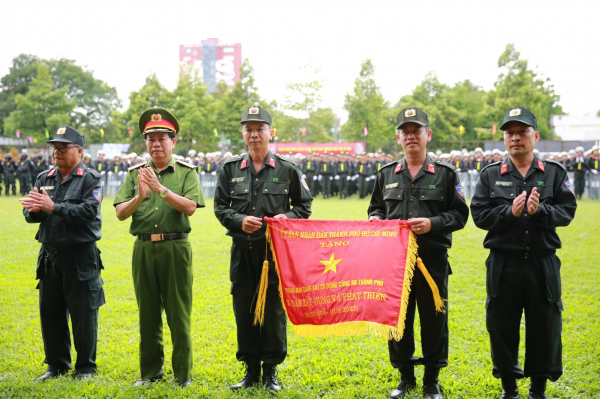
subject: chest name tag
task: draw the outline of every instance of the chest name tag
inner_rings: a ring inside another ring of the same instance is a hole
[[[395,183],[386,185],[386,189],[388,189],[398,187],[398,183],[397,182]]]
[[[496,181],[496,186],[509,187],[510,187],[514,184],[512,182],[500,181]]]
[[[55,186],[42,186],[41,185],[40,190],[44,190],[48,191],[49,190],[54,190],[55,188]]]
[[[232,182],[234,183],[241,182],[245,181],[246,177],[240,177],[238,178],[232,178]]]

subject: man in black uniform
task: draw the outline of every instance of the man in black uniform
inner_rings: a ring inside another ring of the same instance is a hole
[[[4,166],[4,173],[5,193],[6,197],[10,195],[10,189],[12,185],[12,192],[15,197],[16,195],[16,179],[17,175],[18,165],[12,158],[12,154],[6,153],[4,156],[5,161]]]
[[[533,152],[535,143],[539,140],[536,118],[528,109],[521,107],[507,111],[500,129],[504,131],[504,143],[510,155],[503,161],[494,163],[483,169],[471,205],[472,218],[477,227],[488,231],[483,246],[490,249],[487,261],[487,328],[490,335],[493,375],[502,380],[503,391],[502,398],[519,398],[516,379],[531,377],[529,399],[545,398],[546,380],[556,381],[562,374],[561,313],[564,309],[561,301],[560,262],[554,251],[562,245],[555,228],[569,225],[576,212],[576,200],[568,181],[566,169],[561,163],[549,160],[539,160]],[[523,310],[525,311],[526,357],[524,372],[518,361],[520,326]]]
[[[346,199],[348,195],[348,186],[349,174],[351,170],[350,163],[346,160],[346,156],[344,152],[340,153],[340,158],[336,166],[336,174],[338,182],[339,188],[339,199]]]
[[[321,183],[323,198],[325,199],[331,197],[331,182],[333,175],[332,164],[331,164],[329,155],[326,150],[323,155],[322,162],[320,163],[319,174],[319,180]]]
[[[361,154],[363,155],[359,155],[359,162],[357,165],[358,182],[358,186],[359,198],[361,199],[365,198],[368,194],[368,183],[367,179],[372,173],[372,169],[371,164],[367,162],[367,158],[366,154]]]
[[[45,160],[42,154],[39,154],[36,159],[35,166],[36,164],[35,170],[34,183],[38,175],[42,172],[46,170],[50,169],[49,163]]]
[[[280,391],[281,387],[275,378],[275,367],[283,362],[287,354],[286,317],[278,291],[279,282],[275,269],[272,255],[265,238],[266,225],[263,221],[264,216],[279,218],[306,218],[310,217],[312,199],[307,186],[294,162],[286,157],[275,155],[269,151],[268,144],[274,134],[271,115],[263,107],[251,106],[244,111],[241,118],[243,138],[249,149],[249,153],[234,157],[225,163],[217,181],[214,200],[215,215],[233,239],[231,254],[230,274],[233,305],[237,328],[237,360],[246,363],[246,374],[240,383],[231,386],[232,390],[250,387],[260,380],[260,361],[264,362],[262,383],[271,391]],[[268,283],[264,315],[264,325],[253,325],[256,292],[259,285],[266,249],[269,264]]]
[[[35,165],[32,161],[28,159],[28,153],[22,153],[20,157],[19,167],[17,173],[19,178],[20,186],[20,195],[27,195],[32,188],[32,174],[35,170]]]
[[[40,173],[28,198],[20,199],[24,207],[23,213],[28,223],[40,223],[36,238],[42,245],[39,253],[36,276],[39,281],[39,306],[47,369],[46,373],[37,379],[41,381],[57,377],[72,368],[70,352],[71,345],[68,321],[70,316],[73,329],[73,338],[77,355],[75,367],[77,379],[88,379],[96,372],[96,356],[99,307],[104,304],[103,282],[100,273],[102,264],[96,243],[101,237],[101,191],[99,174],[95,171],[84,167],[81,161],[85,139],[80,132],[68,126],[58,128],[55,138],[47,142],[53,145],[53,156],[58,167]]]
[[[426,152],[426,147],[432,136],[427,114],[418,108],[406,108],[397,117],[397,141],[404,148],[405,158],[383,166],[377,176],[368,212],[369,218],[406,220],[417,237],[420,256],[437,286],[442,298],[448,298],[448,277],[451,273],[447,252],[452,242],[452,232],[462,229],[466,224],[469,212],[458,176],[453,165],[431,159]],[[439,370],[448,365],[448,312],[436,312],[432,291],[420,269],[415,268],[409,299],[404,335],[400,341],[389,340],[390,362],[400,370],[401,380],[390,398],[404,397],[416,384],[414,365],[425,365],[423,382],[424,396],[430,399],[442,399],[438,380]],[[414,357],[415,348],[413,327],[416,307],[418,307],[421,326],[422,357]]]
[[[317,161],[315,160],[311,151],[309,151],[306,162],[305,162],[303,171],[305,175],[305,179],[308,185],[311,192],[314,192],[315,182],[314,177],[315,179],[315,174],[317,170]]]
[[[570,170],[574,171],[575,194],[578,199],[582,198],[585,188],[585,176],[589,169],[589,163],[583,155],[584,149],[582,146],[578,146],[575,151],[576,151],[576,155],[575,159],[571,161],[569,166]]]

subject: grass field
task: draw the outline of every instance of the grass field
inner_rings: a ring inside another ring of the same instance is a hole
[[[44,357],[40,327],[35,276],[35,266],[39,245],[34,239],[37,226],[25,223],[18,200],[1,196],[0,201],[0,326],[0,397],[62,397],[119,398],[190,397],[271,397],[264,389],[252,389],[242,393],[231,393],[228,386],[241,378],[242,368],[235,358],[236,342],[235,326],[229,291],[229,239],[213,214],[211,200],[193,216],[191,237],[194,253],[194,292],[193,323],[194,385],[183,392],[175,386],[170,362],[170,336],[166,327],[167,356],[165,382],[139,388],[130,386],[138,377],[138,322],[130,266],[133,237],[128,234],[129,222],[118,222],[110,198],[103,201],[103,238],[99,243],[105,268],[103,275],[107,304],[100,309],[97,376],[89,381],[77,381],[70,375],[43,384],[31,381],[44,372]],[[558,382],[549,384],[548,395],[552,398],[585,398],[600,397],[600,319],[597,314],[600,292],[599,243],[600,202],[581,201],[573,224],[559,230],[564,249],[558,252],[562,260],[564,375]],[[482,247],[484,233],[469,220],[467,228],[455,234],[450,260],[454,274],[450,277],[450,366],[443,370],[440,377],[447,398],[498,398],[501,389],[499,381],[492,377],[488,335],[485,326],[485,251]],[[398,375],[389,363],[386,342],[378,338],[364,337],[332,338],[298,338],[288,330],[289,355],[284,364],[278,368],[280,381],[284,387],[282,398],[385,398],[398,382]],[[352,198],[346,201],[316,199],[313,204],[313,219],[365,219],[368,201]],[[528,379],[520,382],[521,394],[527,393]],[[420,383],[423,368],[417,368],[417,377]],[[422,397],[420,388],[409,397]]]

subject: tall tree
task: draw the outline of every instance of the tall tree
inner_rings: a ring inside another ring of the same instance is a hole
[[[37,65],[37,77],[32,79],[26,94],[17,94],[15,97],[16,108],[5,121],[5,127],[7,131],[12,132],[18,130],[24,135],[30,135],[36,138],[39,143],[44,142],[46,130],[53,133],[59,125],[67,124],[70,120],[70,114],[76,105],[76,101],[67,97],[67,93],[68,89],[66,87],[55,89],[53,87],[49,66],[43,63]]]
[[[0,79],[0,134],[4,134],[4,120],[9,117],[11,113],[17,109],[15,98],[17,94],[26,94],[29,89],[30,82],[37,76],[37,66],[40,62],[39,58],[33,55],[26,54],[22,54],[12,59],[12,65],[9,69],[9,73]]]
[[[394,136],[394,122],[392,114],[388,108],[388,104],[384,99],[380,89],[376,83],[374,77],[375,68],[369,58],[362,63],[360,72],[358,78],[356,78],[353,92],[346,94],[344,108],[349,112],[348,119],[341,129],[341,135],[345,140],[352,141],[365,141],[364,131],[365,125],[368,129],[368,134],[367,141],[369,150],[377,148],[383,148],[387,151],[393,150]]]
[[[529,109],[535,114],[538,120],[538,129],[543,139],[550,139],[554,137],[554,133],[550,130],[548,122],[551,116],[564,113],[559,103],[560,96],[556,94],[549,78],[544,79],[538,72],[528,69],[528,61],[522,58],[513,44],[508,44],[498,60],[498,67],[502,69],[494,88],[487,93],[484,112],[487,116],[497,124],[501,124],[505,113],[509,109],[521,106]]]
[[[334,136],[328,137],[323,135],[323,131],[320,123],[314,120],[311,123],[311,118],[315,118],[319,119],[321,115],[314,115],[318,110],[322,100],[321,91],[323,87],[323,83],[318,75],[320,70],[307,65],[300,69],[306,74],[306,80],[301,82],[290,83],[286,85],[287,90],[285,104],[285,108],[288,112],[285,122],[286,130],[281,132],[281,137],[285,140],[293,141],[316,142],[331,141]],[[293,131],[288,129],[296,127]],[[296,140],[292,139],[296,136]]]

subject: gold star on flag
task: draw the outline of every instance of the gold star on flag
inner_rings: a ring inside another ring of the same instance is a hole
[[[344,259],[336,259],[335,260],[334,255],[332,252],[331,258],[327,261],[322,260],[320,261],[324,266],[325,264],[325,269],[323,273],[324,274],[329,271],[337,272],[336,269],[336,265]]]

